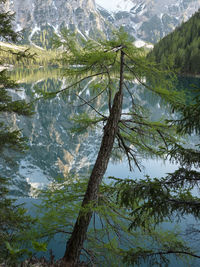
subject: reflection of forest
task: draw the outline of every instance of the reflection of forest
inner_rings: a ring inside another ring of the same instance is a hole
[[[45,80],[49,78],[56,78],[60,76],[61,72],[61,70],[57,68],[46,68],[40,67],[39,69],[37,68],[23,69],[25,68],[18,68],[14,69],[11,73],[11,78],[19,83],[19,84],[24,83],[34,83],[40,80]]]
[[[24,46],[9,44],[11,43],[0,42],[1,49],[0,54],[0,61],[2,65],[10,65],[10,67],[19,68],[30,69],[37,68],[40,66],[54,66],[58,64],[58,63],[54,62],[60,57],[60,52],[59,52],[55,50],[51,50],[39,49],[33,46],[29,46],[23,45]],[[20,60],[16,60],[16,54],[17,52],[21,52],[21,53],[25,52],[26,56],[27,57],[21,56]],[[14,53],[14,54],[10,53],[10,49]]]
[[[23,129],[23,134],[29,139],[29,150],[24,154],[13,152],[11,157],[0,159],[0,165],[2,165],[2,175],[14,178],[16,190],[24,193],[28,192],[29,188],[28,183],[37,186],[49,180],[66,177],[70,174],[78,173],[83,175],[87,174],[96,157],[102,133],[101,128],[94,129],[77,135],[69,130],[73,125],[71,118],[78,114],[85,112],[89,114],[93,112],[89,106],[83,104],[74,94],[73,89],[71,91],[51,99],[41,99],[34,103],[35,113],[31,118],[19,117],[13,116],[13,121],[18,128]],[[29,101],[41,91],[48,92],[56,91],[61,88],[65,88],[68,82],[61,78],[60,72],[56,69],[44,69],[36,70],[17,70],[12,74],[12,78],[22,82],[18,91],[15,97],[21,98],[25,98]],[[160,100],[160,98],[151,94],[146,92],[143,88],[133,83],[133,95],[136,103],[138,102],[143,103],[143,107],[152,110],[150,116],[152,120],[156,120],[167,115],[169,111]],[[93,106],[102,112],[107,113],[107,109],[105,95],[101,95],[92,102]],[[124,98],[124,110],[127,111],[131,106],[131,99],[128,93]],[[87,92],[88,90],[84,90],[78,93],[87,100],[94,96]]]

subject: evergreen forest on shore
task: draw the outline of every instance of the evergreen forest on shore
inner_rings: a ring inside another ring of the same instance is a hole
[[[156,62],[166,66],[170,66],[176,70],[178,74],[187,75],[200,75],[200,9],[187,21],[183,23],[179,26],[171,33],[166,36],[155,45],[153,50],[149,53],[149,57],[156,61]]]

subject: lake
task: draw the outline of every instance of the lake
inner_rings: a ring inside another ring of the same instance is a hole
[[[12,115],[11,124],[14,124],[16,128],[21,129],[23,133],[28,139],[29,150],[23,154],[11,152],[9,160],[4,157],[0,159],[1,176],[12,177],[13,184],[11,190],[12,194],[22,199],[33,196],[33,189],[43,187],[51,182],[63,179],[64,182],[66,177],[77,174],[81,176],[89,173],[94,163],[99,148],[102,135],[102,128],[98,127],[90,131],[85,131],[79,134],[76,134],[70,130],[74,126],[74,122],[71,119],[82,112],[91,113],[90,107],[86,105],[72,93],[65,95],[60,95],[52,99],[41,99],[34,103],[35,114],[31,117],[27,118],[20,116]],[[41,90],[47,92],[54,91],[66,87],[67,81],[61,77],[60,73],[54,69],[41,69],[31,71],[19,70],[12,74],[14,79],[18,80],[20,87],[13,96],[16,99],[25,99],[32,102],[33,95],[39,95]],[[120,178],[131,178],[133,179],[142,178],[146,175],[153,177],[162,177],[167,173],[172,172],[178,167],[166,160],[143,158],[141,155],[140,160],[142,168],[142,173],[135,166],[133,172],[129,171],[128,163],[125,158],[117,161],[114,157],[111,159],[105,176],[114,176]],[[151,110],[151,117],[154,121],[162,116],[169,116],[169,106],[164,106],[160,98],[147,93],[142,89],[134,95],[135,99]],[[180,88],[187,88],[193,83],[200,85],[200,79],[182,78],[179,82]],[[52,247],[56,256],[61,257],[63,253],[63,241],[58,237],[56,245],[52,243]],[[106,112],[105,98],[102,96],[95,100],[93,104],[99,110]],[[91,93],[86,87],[79,92],[79,95],[85,98],[89,98]],[[129,95],[125,95],[124,102],[124,110],[127,110],[131,101]],[[173,260],[170,266],[184,266],[183,264]],[[30,204],[30,199],[25,201]],[[139,85],[134,84],[135,88]]]

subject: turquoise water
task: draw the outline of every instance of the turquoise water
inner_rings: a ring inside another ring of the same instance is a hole
[[[91,113],[90,107],[81,105],[83,104],[71,94],[64,96],[59,96],[54,99],[40,100],[35,104],[35,114],[32,118],[14,117],[12,119],[16,126],[23,130],[23,134],[28,137],[29,143],[29,150],[24,154],[14,153],[9,161],[4,158],[0,158],[1,175],[13,178],[12,194],[16,196],[25,197],[27,205],[31,200],[26,198],[32,196],[33,188],[39,188],[44,186],[51,182],[69,175],[77,174],[82,175],[90,171],[95,160],[99,147],[102,134],[101,128],[88,132],[77,135],[69,131],[73,124],[71,118],[78,113],[85,112]],[[121,178],[130,178],[135,179],[142,178],[146,175],[153,177],[162,177],[167,173],[172,172],[179,167],[167,161],[152,159],[145,159],[141,158],[142,173],[135,166],[133,172],[129,171],[128,164],[126,160],[115,162],[111,159],[105,176],[113,176]],[[31,102],[33,92],[36,93],[40,90],[51,91],[66,87],[66,82],[58,77],[51,78],[41,75],[39,80],[28,81],[20,84],[20,90],[13,96],[17,99],[26,99]],[[156,120],[161,116],[168,115],[168,108],[161,104],[160,99],[146,94],[142,90],[134,96],[139,101],[150,108],[152,118]],[[55,244],[52,240],[50,246],[53,250],[57,258],[63,255],[66,240],[57,235]],[[93,103],[98,109],[106,111],[105,100],[103,97]],[[182,81],[180,81],[181,87],[187,86],[193,82],[199,85],[199,79]],[[128,108],[130,104],[129,96],[125,96],[124,105],[124,111]],[[189,266],[188,263],[185,265],[173,259],[171,267],[178,266]],[[85,97],[90,97],[87,88],[78,93]],[[191,223],[192,218],[188,218],[181,224]],[[195,267],[197,263],[190,263]]]

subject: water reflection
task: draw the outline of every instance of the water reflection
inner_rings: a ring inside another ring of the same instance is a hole
[[[82,101],[74,96],[73,91],[65,95],[59,95],[52,99],[41,99],[35,102],[35,115],[30,118],[20,117],[13,115],[12,120],[19,129],[23,129],[23,134],[28,137],[29,143],[29,149],[25,154],[13,153],[10,161],[4,158],[0,159],[0,163],[2,170],[2,175],[12,177],[13,179],[13,193],[28,195],[32,192],[32,187],[39,187],[57,178],[63,178],[70,174],[77,173],[84,174],[88,173],[96,157],[101,139],[102,133],[101,127],[81,134],[74,134],[70,130],[74,123],[69,119],[82,112],[91,113],[90,107],[83,105]],[[26,99],[30,101],[42,91],[46,92],[55,91],[68,85],[66,80],[62,78],[60,71],[55,69],[41,69],[39,70],[24,71],[16,70],[13,74],[13,78],[19,82],[20,87],[14,97],[20,99]],[[136,171],[131,174],[128,170],[128,165],[124,161],[116,164],[110,163],[106,175],[125,177],[142,177],[147,174],[154,177],[159,177],[163,175],[167,172],[171,172],[177,167],[167,162],[158,161],[150,160],[141,160],[144,167],[143,172]],[[133,84],[134,98],[136,102],[142,103],[144,107],[150,108],[152,120],[156,120],[162,116],[168,116],[168,107],[163,105],[159,97],[146,92],[141,86],[139,92],[136,84]],[[93,105],[102,111],[107,112],[106,100],[104,96],[100,96],[99,98],[94,100]],[[128,93],[124,98],[124,112],[131,106],[131,100]],[[87,99],[92,96],[85,86],[85,90],[80,91],[78,94]]]
[[[143,167],[141,173],[136,167],[131,173],[129,170],[128,162],[124,161],[119,164],[116,164],[110,163],[107,170],[106,175],[107,176],[112,176],[120,178],[124,178],[124,177],[132,179],[138,179],[146,177],[147,175],[153,178],[156,177],[164,177],[166,173],[174,172],[177,168],[177,165],[169,162],[168,160],[148,159],[147,160],[143,160],[141,164],[142,164]]]
[[[69,131],[73,124],[70,118],[77,114],[85,111],[90,113],[91,109],[87,106],[80,106],[82,103],[72,94],[68,94],[64,96],[58,96],[53,99],[41,99],[35,103],[35,115],[30,118],[19,117],[13,115],[12,120],[18,128],[23,129],[23,134],[28,137],[29,143],[29,150],[23,155],[12,151],[11,159],[1,159],[2,175],[13,177],[13,194],[24,195],[32,195],[33,188],[42,186],[57,178],[65,179],[66,176],[77,172],[81,174],[88,174],[97,155],[102,133],[101,127],[91,131],[87,131],[78,135]],[[26,99],[29,101],[42,90],[46,92],[53,91],[63,88],[67,85],[67,81],[62,78],[59,72],[55,70],[41,70],[38,72],[34,71],[26,73],[16,72],[14,78],[20,82],[20,90],[16,92],[15,98]],[[142,178],[146,175],[153,177],[160,177],[169,172],[173,172],[177,167],[169,162],[155,159],[145,159],[141,158],[142,172],[135,168],[133,172],[130,172],[126,161],[117,162],[111,161],[106,172],[106,176],[113,176],[121,178],[128,177],[133,179]],[[168,116],[168,107],[163,105],[159,97],[154,96],[141,88],[139,92],[135,83],[134,97],[135,101],[143,104],[143,107],[150,107],[152,120],[156,120],[163,116]],[[54,248],[54,252],[58,258],[63,256],[64,245],[66,240],[56,235],[56,240],[49,244],[49,248]],[[94,102],[95,106],[106,113],[106,99],[102,96]],[[128,110],[131,104],[130,96],[127,94],[124,99],[124,110]],[[90,97],[88,90],[83,90],[80,94],[85,98]],[[172,266],[184,266],[183,263],[173,261]],[[29,208],[31,203],[25,199]],[[186,221],[191,223],[192,221]]]

